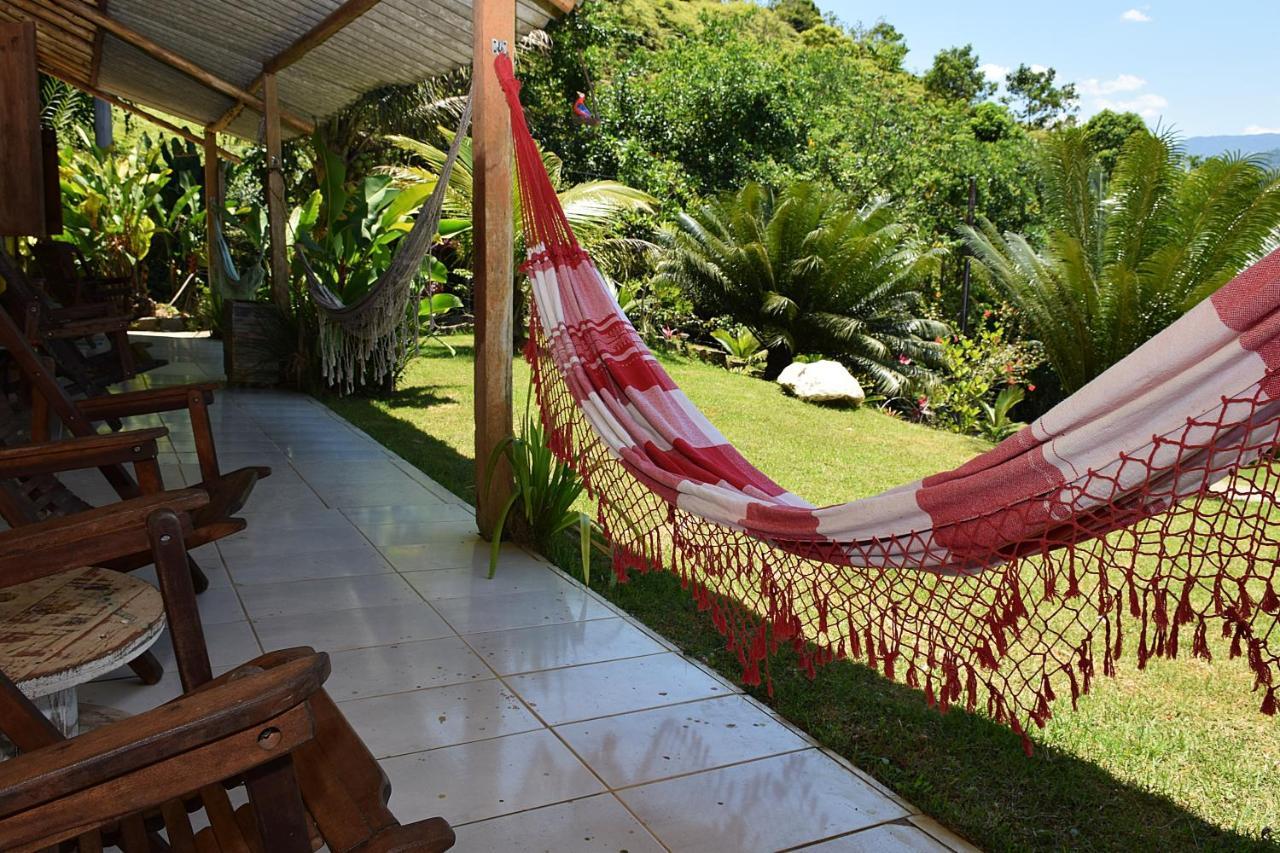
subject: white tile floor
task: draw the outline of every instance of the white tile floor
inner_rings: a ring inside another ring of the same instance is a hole
[[[802,848],[829,851],[967,850],[971,847],[865,776],[829,754],[720,676],[681,656],[670,645],[536,556],[507,546],[495,579],[486,580],[487,550],[475,535],[470,507],[309,397],[277,391],[219,391],[213,415],[222,466],[271,465],[274,474],[259,485],[244,512],[249,530],[196,553],[213,583],[200,602],[215,668],[220,672],[264,649],[308,644],[331,653],[333,673],[326,686],[382,763],[393,785],[392,808],[403,821],[440,814],[455,825],[459,851],[764,851]],[[170,362],[136,384],[170,384],[222,377],[221,351],[217,342],[189,337],[147,336],[154,354]],[[177,695],[174,672],[153,688],[137,684],[125,672],[85,687],[82,699],[137,712]],[[143,423],[169,426],[163,461],[171,486],[199,480],[189,426],[182,415],[163,415]],[[82,474],[70,481],[89,500],[105,494],[96,474]]]

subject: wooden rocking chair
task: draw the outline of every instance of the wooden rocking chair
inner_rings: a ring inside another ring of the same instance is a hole
[[[321,686],[329,672],[328,657],[308,649],[295,649],[263,656],[166,705],[64,742],[27,699],[0,675],[0,704],[6,732],[25,752],[6,763],[0,787],[0,848],[13,853],[54,849],[96,851],[114,843],[127,853],[233,851],[308,853],[322,843],[335,853],[433,853],[453,847],[454,833],[442,817],[401,826],[386,805],[391,788],[375,760]],[[230,796],[242,787],[248,801],[236,809]]]
[[[86,513],[94,508],[63,483],[56,474],[72,471],[106,467],[128,475],[123,466],[133,465],[139,494],[154,495],[165,492],[157,461],[157,441],[168,433],[163,427],[34,444],[29,443],[24,414],[8,397],[0,395],[0,515],[10,527],[17,528],[58,517]],[[233,516],[240,506],[223,495],[221,502],[209,498],[192,512],[193,529],[187,538],[187,547],[198,547],[244,530],[247,522]],[[152,562],[149,550],[143,546],[132,553],[116,555],[109,567],[122,571],[134,570]],[[209,581],[194,560],[187,558],[195,592],[204,592]]]
[[[257,853],[308,853],[322,844],[335,853],[428,853],[450,849],[455,835],[441,817],[401,826],[386,806],[391,788],[375,760],[321,686],[329,673],[328,657],[307,648],[266,654],[225,675],[194,686],[186,695],[157,709],[67,740],[13,683],[0,672],[0,729],[22,753],[4,764],[0,780],[0,848],[6,851],[99,850],[114,843],[127,853],[230,850]],[[29,531],[0,531],[0,575],[25,580],[95,562],[135,548],[143,538],[152,545],[158,564],[181,565],[185,554],[184,535],[191,527],[184,511],[200,500],[198,493],[173,493],[167,502],[149,498],[98,510],[98,516],[57,519],[36,535]],[[236,809],[229,792],[243,787],[247,802]]]
[[[72,306],[88,303],[109,303],[114,313],[131,314],[134,281],[131,276],[106,277],[93,275],[82,252],[72,244],[60,241],[42,240],[34,244],[32,252],[37,267],[51,294],[63,305]]]
[[[270,467],[250,466],[225,474],[219,468],[208,407],[213,403],[216,383],[177,386],[105,395],[77,400],[62,386],[6,312],[0,311],[0,345],[6,349],[31,394],[30,441],[47,443],[51,434],[51,417],[57,417],[71,435],[79,437],[98,436],[97,423],[114,421],[113,427],[125,417],[186,410],[191,422],[202,480],[198,487],[210,495],[210,516],[229,518],[243,506],[258,479],[269,476]],[[121,498],[133,498],[143,492],[121,464],[102,464],[99,468]]]
[[[108,386],[159,366],[165,362],[153,358],[143,349],[130,343],[127,332],[133,315],[120,313],[113,303],[85,301],[66,306],[57,305],[19,269],[10,256],[0,248],[0,275],[4,278],[6,286],[0,300],[33,345],[45,349],[54,360],[58,371],[72,383],[71,392],[91,396],[103,393]],[[98,335],[105,336],[112,346],[106,351],[91,354],[87,352]],[[79,342],[86,343],[83,351]]]

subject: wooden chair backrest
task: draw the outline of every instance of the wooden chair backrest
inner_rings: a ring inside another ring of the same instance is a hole
[[[11,528],[57,516],[62,516],[90,509],[91,505],[82,499],[52,474],[40,474],[29,477],[15,478],[0,478],[0,514]],[[10,394],[0,394],[0,447],[19,447],[30,442],[28,427],[30,415]]]

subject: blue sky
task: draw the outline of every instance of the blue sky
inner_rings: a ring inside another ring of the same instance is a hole
[[[970,43],[994,76],[1021,63],[1055,67],[1060,80],[1074,81],[1081,90],[1081,115],[1087,116],[1103,108],[1130,109],[1143,115],[1150,124],[1171,127],[1186,136],[1251,133],[1280,130],[1280,0],[1181,0],[1174,2],[1080,0],[1076,3],[1000,0],[817,0],[819,7],[849,24],[886,20],[904,34],[911,51],[906,64],[915,70],[927,69],[939,48]]]

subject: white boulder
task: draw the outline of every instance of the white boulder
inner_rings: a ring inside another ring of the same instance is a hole
[[[841,363],[825,360],[811,363],[795,362],[784,369],[777,379],[778,384],[786,391],[807,402],[841,403],[856,406],[865,401],[866,396],[859,383]]]

